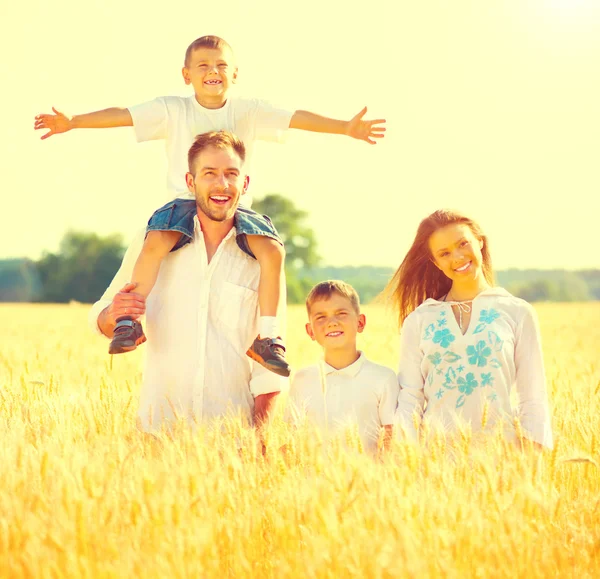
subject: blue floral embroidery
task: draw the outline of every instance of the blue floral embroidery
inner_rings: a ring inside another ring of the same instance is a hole
[[[438,375],[442,375],[443,371],[443,369],[442,368],[438,368],[436,371],[436,372]]]
[[[429,355],[427,357],[429,361],[435,366],[439,365],[442,361],[442,357],[440,353],[438,352],[433,353],[435,354]]]
[[[491,372],[489,373],[482,373],[481,376],[481,385],[482,387],[487,386],[493,386],[494,378]]]
[[[497,400],[497,394],[498,393],[494,392],[488,397],[488,401],[489,400],[493,402]]]
[[[484,367],[487,363],[487,357],[491,355],[492,351],[490,347],[482,340],[474,346],[468,346],[467,349],[468,360],[471,365],[476,365],[479,367]]]
[[[446,362],[453,363],[462,358],[461,356],[449,350],[447,350],[444,354],[444,358]]]
[[[446,312],[444,311],[443,310],[440,314],[441,317],[445,317],[446,316]]]
[[[446,325],[447,321],[445,318],[442,318],[437,321],[438,327],[442,327]]]
[[[436,331],[433,337],[433,342],[440,345],[444,348],[448,348],[451,343],[455,341],[455,337],[450,331],[450,330],[446,328],[441,330]]]
[[[457,368],[457,371],[460,373],[462,373],[464,370],[465,369],[463,365],[459,365]]]
[[[501,362],[496,358],[494,358],[490,360],[490,366],[494,367],[495,368],[500,368],[501,366]]]
[[[442,389],[441,389],[436,393],[436,397],[439,399],[441,399],[443,395],[443,393],[444,393]]]
[[[454,383],[456,380],[456,373],[452,367],[449,367],[445,375],[445,380],[443,384],[443,386],[447,389],[454,389],[455,387]]]
[[[490,324],[500,317],[500,313],[495,309],[491,308],[493,309],[487,310],[483,310],[481,311],[479,320],[487,324]]]
[[[476,334],[481,332],[490,324],[500,317],[500,313],[494,308],[487,310],[482,310],[480,313],[479,322],[475,328],[473,333]]]
[[[435,331],[435,327],[434,324],[429,324],[426,328],[423,336],[423,340],[428,340],[432,338],[433,336],[433,332]]]
[[[478,386],[478,382],[476,381],[473,373],[468,373],[465,377],[460,376],[457,380],[458,390],[466,395],[471,395],[474,389]]]
[[[502,348],[503,342],[500,338],[497,333],[493,331],[489,331],[488,334],[488,341],[491,347],[497,352],[501,350]]]
[[[464,394],[461,394],[457,400],[456,405],[456,407],[457,409],[463,406],[466,400],[466,398]]]

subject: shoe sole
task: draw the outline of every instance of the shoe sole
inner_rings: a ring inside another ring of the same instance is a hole
[[[272,365],[267,362],[261,357],[252,350],[248,350],[246,353],[249,357],[264,367],[268,370],[274,373],[283,377],[289,377],[291,371],[288,367],[287,369]]]
[[[131,346],[125,346],[122,344],[112,344],[112,341],[109,347],[109,354],[112,355],[134,351],[137,347],[146,341],[145,336],[142,336],[136,340],[136,343]]]

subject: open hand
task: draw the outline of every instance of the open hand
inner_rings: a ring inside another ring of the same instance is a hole
[[[376,144],[376,139],[383,138],[386,128],[380,125],[386,123],[385,119],[369,120],[362,120],[367,111],[367,107],[365,107],[348,122],[348,127],[345,133],[349,136],[360,140],[364,140],[371,144]]]
[[[42,141],[43,140],[55,134],[63,133],[68,131],[72,128],[70,119],[65,115],[52,107],[54,114],[40,114],[35,117],[34,128],[36,130],[45,129],[49,129],[49,132],[41,136]]]

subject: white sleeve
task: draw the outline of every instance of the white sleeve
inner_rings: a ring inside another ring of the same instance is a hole
[[[386,376],[382,393],[379,403],[378,411],[380,423],[382,426],[393,425],[395,421],[395,415],[398,403],[399,387],[396,374],[390,369],[389,374]]]
[[[421,369],[423,355],[420,345],[420,334],[416,315],[409,315],[404,321],[401,332],[399,369],[398,378],[400,389],[396,414],[396,421],[400,431],[404,430],[408,437],[418,441],[418,433],[415,427],[414,414],[416,414],[420,424],[423,413],[425,399],[424,390],[424,379]]]
[[[250,391],[254,398],[262,394],[266,394],[276,392],[280,392],[288,390],[289,384],[289,380],[274,373],[268,370],[256,362],[252,361],[252,367],[249,387]],[[285,336],[286,320],[286,284],[285,275],[281,275],[280,297],[280,306],[277,315],[280,330],[283,336]]]
[[[99,328],[97,323],[99,314],[112,303],[113,298],[121,289],[124,285],[130,281],[133,269],[142,248],[146,233],[145,228],[136,235],[127,250],[124,256],[120,267],[113,280],[100,299],[95,303],[92,306],[88,316],[88,322],[92,330],[99,335],[103,335]]]
[[[137,142],[143,142],[152,140],[163,139],[167,138],[168,116],[168,112],[165,97],[159,97],[151,101],[130,107],[128,109],[132,117],[134,130]]]
[[[260,100],[257,105],[255,121],[256,138],[259,140],[270,141],[281,143],[284,142],[285,134],[289,127],[294,112],[288,110],[277,108],[267,101]]]
[[[536,315],[533,307],[528,304],[524,315],[517,328],[515,343],[515,356],[516,388],[519,400],[518,412],[521,425],[530,439],[548,448],[553,448],[553,440],[544,366],[540,333]]]

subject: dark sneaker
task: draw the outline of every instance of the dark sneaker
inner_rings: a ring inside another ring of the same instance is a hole
[[[109,346],[109,354],[115,354],[124,353],[135,350],[137,346],[145,342],[146,338],[143,331],[142,326],[139,322],[129,319],[120,319],[117,323],[114,332],[114,334]]]
[[[289,377],[291,369],[285,358],[285,347],[281,338],[261,338],[258,336],[246,353],[251,358],[269,370],[283,377]]]

